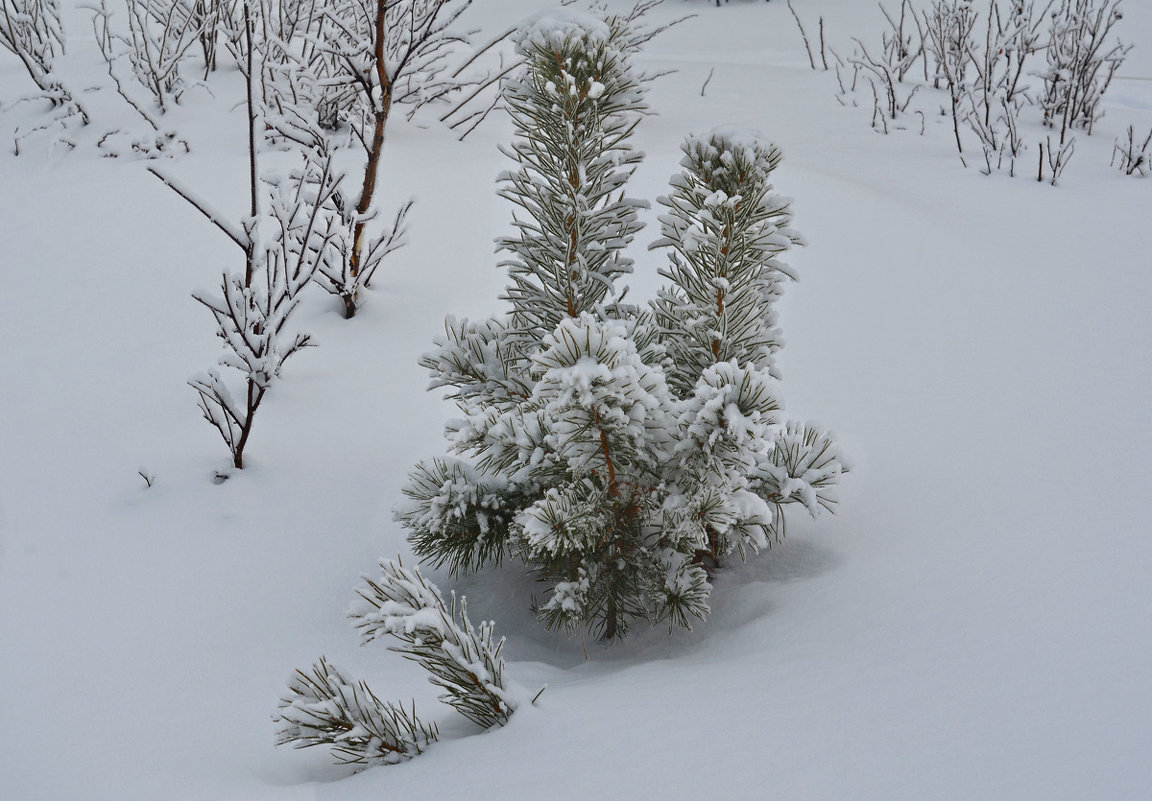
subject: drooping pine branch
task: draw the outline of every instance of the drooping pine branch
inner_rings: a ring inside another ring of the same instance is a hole
[[[424,724],[417,718],[415,710],[381,701],[364,682],[351,679],[321,657],[309,671],[298,670],[289,682],[289,693],[281,701],[276,720],[278,745],[291,745],[296,748],[327,746],[339,763],[356,765],[393,764],[417,756],[439,738],[436,724]]]
[[[417,569],[408,569],[398,559],[381,561],[381,576],[375,579],[365,578],[365,584],[356,589],[360,599],[349,612],[364,644],[387,635],[401,642],[390,649],[419,664],[429,672],[429,681],[446,691],[440,698],[470,720],[486,728],[506,723],[516,707],[506,693],[503,659],[499,655],[505,640],[496,640],[493,623],[485,622],[476,629],[469,620],[465,601],[454,596],[450,605],[446,604],[437,587],[425,579]]]

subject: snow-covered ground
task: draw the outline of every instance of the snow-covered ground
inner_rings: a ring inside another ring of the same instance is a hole
[[[219,355],[209,314],[189,296],[238,264],[236,247],[134,161],[100,158],[93,144],[102,132],[132,120],[109,90],[81,94],[95,118],[72,152],[40,136],[0,155],[0,710],[0,798],[12,801],[453,798],[644,798],[1132,800],[1152,798],[1152,527],[1146,507],[1152,476],[1152,179],[1129,179],[1107,165],[1116,135],[1152,126],[1152,2],[1127,0],[1119,33],[1134,45],[1093,137],[1083,137],[1059,187],[960,167],[938,94],[918,95],[928,126],[882,136],[869,129],[870,108],[842,108],[832,74],[812,71],[785,3],[668,0],[652,18],[699,14],[653,41],[638,60],[649,70],[679,70],[655,84],[637,142],[648,153],[630,192],[654,200],[677,165],[681,136],[726,122],[755,125],[785,150],[776,188],[793,197],[797,225],[811,244],[788,258],[801,277],[782,302],[784,393],[789,417],[818,419],[834,428],[853,464],[836,517],[794,521],[782,546],[717,575],[712,618],[691,633],[641,632],[620,646],[589,646],[541,631],[526,608],[533,584],[512,567],[440,585],[467,593],[473,618],[494,618],[506,636],[510,678],[541,698],[502,729],[482,734],[438,708],[421,671],[380,647],[359,648],[344,615],[354,584],[380,557],[408,551],[390,512],[416,459],[442,452],[441,425],[452,409],[428,393],[417,361],[450,313],[475,317],[497,311],[504,278],[494,267],[492,238],[508,231],[509,210],[493,195],[509,125],[496,117],[461,144],[436,124],[391,120],[381,180],[383,209],[415,194],[410,245],[383,265],[362,314],[346,323],[326,295],[307,298],[299,318],[321,346],[296,356],[258,416],[245,469],[218,486],[210,476],[229,464],[222,443],[200,418],[185,380]],[[423,757],[353,775],[323,752],[274,749],[271,716],[289,675],[321,654],[367,680],[383,698],[414,699],[446,736]],[[228,212],[242,213],[246,180],[243,114],[219,91],[194,95],[171,115],[193,152],[163,166]],[[823,15],[831,45],[846,53],[851,36],[874,37],[883,21],[875,5],[844,0],[795,0],[811,34]],[[103,85],[85,11],[69,9],[66,73],[77,87]],[[15,58],[0,51],[0,132],[35,124],[42,108],[12,102],[31,89]],[[473,8],[471,19],[494,34],[544,3],[509,0]],[[635,297],[650,295],[663,255],[636,248]],[[1040,128],[1031,119],[1025,161],[1033,171]]]

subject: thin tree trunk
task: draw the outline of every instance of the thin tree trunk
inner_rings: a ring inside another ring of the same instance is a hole
[[[385,129],[392,99],[392,82],[388,72],[385,56],[385,19],[387,8],[387,0],[378,0],[374,34],[374,55],[376,74],[380,95],[379,99],[372,98],[374,115],[374,128],[368,155],[359,203],[356,208],[357,218],[354,228],[353,247],[350,259],[349,273],[354,284],[360,273],[363,250],[364,219],[371,207],[383,145]],[[345,317],[349,319],[355,315],[357,300],[354,289],[352,293],[343,297],[345,305]]]

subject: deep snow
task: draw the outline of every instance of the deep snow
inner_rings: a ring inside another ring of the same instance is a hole
[[[391,121],[382,176],[382,209],[415,194],[410,244],[382,266],[364,312],[349,324],[319,292],[299,314],[320,345],[294,358],[258,417],[245,470],[217,486],[209,478],[229,463],[215,432],[201,421],[185,379],[216,359],[210,316],[189,295],[238,265],[236,248],[135,162],[99,158],[90,130],[71,153],[42,137],[0,157],[4,290],[0,296],[0,797],[14,801],[188,799],[568,798],[971,799],[1147,799],[1152,793],[1152,533],[1145,504],[1152,475],[1151,181],[1126,178],[1107,166],[1113,140],[1129,126],[1152,127],[1152,4],[1128,0],[1121,35],[1135,43],[1094,137],[1084,137],[1060,187],[962,169],[932,92],[917,97],[929,128],[881,136],[868,129],[869,110],[840,107],[832,75],[811,70],[784,3],[667,1],[654,16],[699,15],[652,42],[639,61],[648,70],[679,69],[653,86],[637,142],[648,153],[630,192],[654,200],[676,167],[681,136],[722,123],[754,125],[785,150],[775,186],[795,199],[796,225],[811,244],[787,259],[801,276],[782,301],[784,398],[789,417],[818,419],[835,429],[853,465],[837,516],[812,522],[796,517],[782,546],[718,576],[711,619],[689,635],[650,631],[584,659],[580,643],[540,631],[525,607],[533,586],[513,568],[439,585],[468,593],[472,616],[497,619],[515,683],[544,694],[503,729],[480,735],[440,707],[420,671],[379,646],[359,648],[344,615],[359,575],[407,546],[390,513],[411,464],[441,451],[440,427],[452,408],[424,392],[426,377],[416,364],[448,313],[471,317],[499,310],[493,239],[508,230],[509,211],[493,194],[508,124],[495,118],[461,144],[435,125]],[[413,762],[351,775],[322,753],[274,749],[271,717],[289,674],[323,653],[391,699],[415,698],[424,716],[440,720],[444,740]],[[241,213],[246,176],[242,116],[217,88],[171,113],[193,153],[162,165],[225,210]],[[795,0],[809,30],[823,14],[834,48],[880,29],[875,5],[837,0]],[[29,90],[14,58],[0,52],[0,131],[35,122],[40,108],[11,102]],[[67,15],[73,85],[101,84],[84,11]],[[531,0],[508,0],[469,12],[492,33],[544,5]],[[132,119],[107,91],[83,94],[102,131]],[[635,297],[650,296],[663,255],[636,248]],[[638,245],[656,237],[653,212]],[[136,472],[156,474],[150,490]]]

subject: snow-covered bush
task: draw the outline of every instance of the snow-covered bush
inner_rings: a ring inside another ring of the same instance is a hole
[[[959,131],[959,125],[962,118],[961,104],[967,89],[969,64],[975,47],[974,35],[977,13],[969,0],[934,0],[932,6],[924,13],[925,47],[927,54],[932,56],[934,67],[934,83],[938,86],[942,83],[949,93],[950,111],[956,144],[959,152],[964,153]]]
[[[960,161],[968,166],[965,138],[969,132],[979,144],[986,174],[1003,169],[1015,176],[1019,158],[1028,146],[1022,130],[1022,115],[1028,107],[1039,104],[1044,125],[1060,130],[1055,147],[1048,139],[1039,144],[1040,180],[1047,172],[1053,183],[1076,149],[1070,130],[1078,127],[1091,134],[1095,121],[1102,115],[1101,100],[1130,47],[1114,37],[1112,31],[1122,18],[1121,0],[989,0],[983,5],[970,0],[932,0],[917,14],[907,0],[902,0],[899,15],[893,16],[881,5],[889,26],[874,57],[859,38],[853,55],[847,60],[836,57],[841,94],[855,91],[862,74],[873,88],[873,127],[889,132],[888,122],[907,109],[918,87],[898,88],[918,60],[922,60],[925,83],[948,92],[948,102],[939,111],[949,117]],[[854,69],[849,89],[840,69],[847,64]],[[1043,70],[1031,65],[1042,56],[1048,61]]]
[[[387,122],[394,103],[415,108],[442,99],[467,83],[448,68],[450,59],[469,42],[464,32],[456,30],[456,22],[472,0],[399,0],[385,3],[368,0],[334,0],[290,17],[292,24],[268,24],[261,43],[262,79],[268,97],[270,130],[276,135],[312,148],[322,141],[332,146],[342,140],[358,142],[365,156],[359,190],[349,204],[350,247],[339,270],[324,272],[322,286],[342,301],[346,318],[355,316],[362,291],[369,284],[374,265],[401,230],[406,208],[402,208],[391,228],[369,244],[367,228],[375,215],[374,200]]]
[[[63,51],[64,39],[58,0],[0,0],[0,46],[19,58],[28,74],[42,91],[47,92],[53,88],[52,72],[54,56]]]
[[[203,417],[216,429],[227,446],[235,469],[244,468],[244,454],[258,409],[286,360],[311,342],[309,334],[291,331],[288,323],[302,292],[323,264],[341,253],[340,238],[348,236],[337,192],[339,180],[333,171],[331,154],[323,150],[303,149],[301,168],[285,177],[274,173],[263,179],[270,190],[267,202],[263,203],[259,166],[258,143],[263,123],[262,105],[257,98],[257,79],[253,68],[253,27],[246,13],[247,69],[245,75],[249,168],[249,213],[242,221],[231,221],[173,178],[148,169],[223,232],[244,254],[243,272],[224,271],[219,294],[201,292],[193,296],[212,313],[225,350],[218,365],[239,372],[243,379],[239,397],[217,368],[192,377],[188,383],[197,391]],[[269,236],[264,228],[275,229]]]
[[[183,0],[126,0],[123,26],[114,31],[112,21],[116,16],[105,0],[101,0],[99,7],[93,9],[97,22],[97,36],[110,71],[115,69],[115,62],[127,60],[131,73],[140,86],[144,88],[159,111],[164,113],[170,103],[178,102],[186,88],[185,63],[198,48],[202,49],[209,33],[216,25],[217,17]]]
[[[1152,170],[1152,128],[1142,142],[1137,136],[1134,127],[1130,125],[1127,130],[1125,142],[1118,138],[1114,146],[1112,163],[1125,174],[1143,177],[1149,175]]]
[[[414,569],[406,568],[398,559],[381,561],[381,575],[356,589],[359,599],[348,612],[365,644],[387,635],[400,643],[389,648],[428,670],[430,682],[446,691],[440,698],[474,723],[487,728],[506,724],[516,707],[506,685],[501,651],[504,640],[495,638],[493,623],[485,621],[477,630],[469,620],[464,598],[446,604],[438,588]],[[413,709],[381,701],[363,681],[352,680],[321,657],[310,671],[298,670],[289,683],[289,693],[282,700],[276,717],[278,744],[301,748],[327,744],[339,762],[351,764],[391,764],[416,756],[438,738],[438,727],[422,723]]]
[[[453,456],[418,464],[405,491],[411,502],[397,513],[418,555],[457,572],[516,555],[549,586],[536,611],[548,627],[618,639],[635,619],[686,626],[708,614],[709,570],[734,551],[742,555],[767,546],[782,533],[782,506],[797,501],[813,512],[833,504],[831,491],[843,469],[829,439],[816,428],[781,424],[771,356],[779,346],[773,304],[789,271],[776,257],[801,240],[790,228],[789,202],[772,193],[768,178],[780,159],[779,150],[749,132],[722,129],[684,142],[683,172],[674,177],[658,246],[671,249],[670,286],[648,307],[625,304],[614,282],[633,268],[624,251],[639,229],[635,211],[644,204],[625,194],[625,183],[641,157],[629,140],[645,106],[641,86],[628,62],[626,22],[565,10],[540,14],[528,21],[515,40],[526,67],[504,90],[517,137],[507,153],[515,168],[501,177],[501,195],[516,204],[515,234],[499,240],[510,279],[507,314],[479,321],[447,319],[446,333],[422,359],[435,387],[447,387],[463,415],[446,429]]]
[[[1091,135],[1094,123],[1102,116],[1100,102],[1130,47],[1112,37],[1112,30],[1122,17],[1120,8],[1121,0],[1061,0],[1053,15],[1046,50],[1047,68],[1041,75],[1044,82],[1043,93],[1040,103],[1044,111],[1045,124],[1060,131],[1060,141],[1062,145],[1070,128],[1082,128]]]
[[[64,50],[64,36],[58,0],[0,0],[0,47],[16,56],[40,93],[35,97],[49,101],[53,108],[53,118],[35,131],[45,129],[56,125],[64,126],[76,119],[86,125],[89,121],[88,113],[54,72],[54,58]],[[20,141],[24,135],[16,135],[16,151],[18,155]]]
[[[200,292],[193,296],[212,313],[225,350],[219,365],[240,372],[243,381],[239,398],[217,368],[195,376],[189,382],[198,394],[203,417],[215,427],[230,450],[235,468],[244,468],[244,454],[257,410],[288,358],[310,343],[309,334],[291,331],[287,325],[302,292],[334,247],[342,229],[331,222],[340,217],[335,203],[336,183],[332,175],[330,158],[321,163],[306,153],[302,167],[285,178],[266,179],[270,190],[267,211],[236,226],[230,226],[214,211],[209,218],[227,231],[246,254],[246,271],[223,275],[219,294]],[[267,239],[261,236],[261,217],[275,229]],[[194,202],[187,192],[166,180],[175,190]]]

